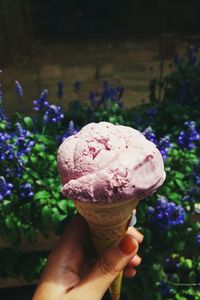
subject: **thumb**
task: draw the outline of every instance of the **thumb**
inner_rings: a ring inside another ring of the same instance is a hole
[[[130,235],[126,234],[123,238],[110,248],[106,250],[98,260],[84,279],[80,283],[77,287],[76,292],[80,293],[81,299],[95,299],[93,300],[101,299],[110,285],[113,281],[125,267],[129,262],[136,254],[138,250],[138,244],[136,240]]]

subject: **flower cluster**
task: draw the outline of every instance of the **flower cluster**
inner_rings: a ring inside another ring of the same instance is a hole
[[[119,86],[115,88],[114,88],[110,86],[109,85],[107,81],[103,81],[103,83],[102,98],[105,100],[110,100],[114,102],[115,102],[121,99],[123,95],[124,91],[124,87],[123,86]]]
[[[73,86],[75,91],[78,92],[80,91],[81,87],[81,82],[82,81],[78,80],[74,82]]]
[[[200,234],[197,234],[196,237],[196,241],[199,246],[200,244]]]
[[[56,105],[50,105],[47,99],[48,93],[49,92],[45,89],[41,94],[40,97],[33,101],[34,105],[34,110],[40,111],[43,115],[43,119],[46,124],[54,123],[54,124],[60,121],[64,118],[64,115],[62,111],[61,112],[61,107]],[[60,82],[58,84],[58,92],[57,94],[59,98],[61,98],[63,93],[63,84],[64,83]]]
[[[180,263],[178,258],[176,257],[167,257],[165,260],[166,265],[165,268],[168,274],[170,273],[174,273],[174,271],[180,267]]]
[[[160,228],[164,230],[168,230],[174,226],[183,224],[185,220],[185,213],[184,209],[181,205],[177,205],[173,202],[168,201],[164,196],[160,196],[155,207],[156,208],[151,207],[149,208],[148,213],[150,214],[152,222]]]
[[[21,198],[23,199],[32,198],[34,194],[33,192],[32,185],[29,183],[24,183],[20,185],[19,188],[19,193]]]
[[[23,97],[24,94],[23,89],[20,83],[16,80],[15,82],[16,92],[19,97]]]
[[[34,106],[34,110],[43,112],[44,111],[49,107],[49,103],[47,99],[48,94],[48,90],[46,89],[45,89],[38,98],[33,101]]]
[[[170,296],[173,290],[172,289],[168,283],[163,281],[161,282],[160,283],[159,288],[161,295],[165,297]]]
[[[0,107],[0,121],[7,121],[7,116],[6,116],[4,111],[3,108]]]
[[[151,127],[147,127],[143,132],[144,136],[150,141],[152,142],[157,146],[161,153],[163,157],[163,160],[166,160],[168,156],[167,155],[171,147],[172,149],[173,145],[171,141],[169,136],[167,135],[159,140],[157,138]]]
[[[169,136],[167,134],[166,136],[160,139],[159,142],[158,147],[162,155],[164,161],[165,160],[166,160],[168,156],[167,155],[170,149],[173,148],[173,143],[171,141]]]
[[[56,105],[50,105],[45,113],[43,117],[45,123],[56,123],[60,121],[64,118],[64,115],[62,111],[61,112],[61,107]]]
[[[0,176],[0,200],[2,201],[4,199],[8,198],[11,194],[13,186],[11,183],[7,182],[3,176]]]
[[[195,148],[196,147],[195,142],[200,141],[200,133],[197,131],[196,126],[196,122],[192,121],[188,121],[184,123],[185,127],[185,131],[180,131],[179,136],[178,134],[177,142],[180,147],[185,148],[191,150]]]
[[[124,92],[124,88],[123,86],[119,86],[115,88],[114,88],[110,86],[109,85],[107,81],[104,81],[103,84],[102,91],[99,93],[92,91],[90,91],[89,95],[88,99],[89,98],[91,106],[94,108],[98,106],[102,105],[106,106],[109,101],[116,103],[121,107],[123,106],[122,97]]]
[[[11,160],[15,157],[15,153],[13,147],[11,146],[9,142],[10,136],[9,134],[2,132],[4,133],[0,133],[0,161]]]
[[[30,152],[32,148],[35,144],[35,143],[30,137],[30,132],[24,129],[21,124],[17,122],[15,125],[16,127],[16,138],[15,145],[17,148],[17,156],[19,157]]]
[[[191,46],[189,47],[188,48],[187,53],[188,59],[188,63],[192,65],[195,65],[197,61],[197,53],[199,49],[198,47]]]
[[[158,145],[158,141],[155,134],[152,129],[151,127],[147,127],[143,132],[144,136],[150,141],[152,142],[156,145]]]
[[[60,145],[64,140],[65,139],[72,135],[76,134],[77,132],[78,134],[78,130],[75,126],[73,121],[71,120],[68,125],[67,131],[64,134],[60,136],[58,136],[58,144]]]

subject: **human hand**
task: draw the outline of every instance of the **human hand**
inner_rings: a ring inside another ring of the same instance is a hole
[[[70,223],[61,239],[56,247],[49,255],[47,264],[32,300],[100,300],[103,296],[110,285],[124,268],[124,276],[129,277],[135,276],[136,272],[135,267],[141,264],[141,258],[137,255],[138,245],[143,241],[143,235],[134,228],[133,227],[129,227],[127,234],[111,247],[104,252],[101,257],[96,260],[96,262],[91,262],[85,252],[84,245],[89,238],[89,232],[87,224],[81,216],[77,215]]]

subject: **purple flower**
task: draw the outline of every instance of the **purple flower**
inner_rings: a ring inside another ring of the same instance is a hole
[[[101,97],[99,105],[100,104],[106,104],[108,100],[112,100],[110,101],[115,102],[121,104],[120,100],[124,92],[124,88],[123,86],[119,86],[115,88],[114,88],[110,86],[109,85],[107,81],[103,81],[103,88]]]
[[[158,113],[158,109],[154,107],[151,108],[147,110],[147,114],[152,118]]]
[[[13,147],[14,146],[10,145],[10,135],[6,133],[2,132],[4,133],[0,133],[0,161],[9,160],[13,160],[15,156],[15,152]]]
[[[47,99],[48,94],[48,90],[46,89],[44,90],[43,90],[40,96],[38,97],[40,98],[38,98],[33,101],[34,106],[34,110],[38,111],[42,111],[43,112],[47,110],[49,106],[49,103]]]
[[[199,246],[200,244],[200,234],[197,234],[196,237],[196,241]]]
[[[187,53],[188,55],[188,62],[193,65],[195,65],[197,61],[197,55],[196,57],[197,48],[192,46],[191,45],[188,49]]]
[[[165,261],[166,261],[166,267],[168,270],[167,274],[168,272],[169,274],[169,269],[172,270],[173,268],[173,272],[176,268],[177,270],[180,266],[180,264],[177,258],[169,257],[167,257]]]
[[[158,141],[155,134],[154,133],[151,127],[146,128],[143,132],[144,135],[148,140],[152,142],[156,145],[158,145]]]
[[[74,82],[73,86],[76,92],[79,92],[81,88],[81,81],[78,80]]]
[[[98,102],[97,96],[96,92],[92,91],[90,91],[89,94],[88,98],[89,98],[91,106],[94,108],[97,106]]]
[[[23,170],[20,163],[17,160],[17,163],[13,164],[9,167],[4,167],[2,170],[2,172],[5,178],[11,178],[15,177],[20,178],[22,176],[22,172]]]
[[[70,136],[75,134],[78,133],[78,129],[76,128],[75,127],[74,122],[71,120],[68,125],[67,131],[62,135],[58,137],[58,141],[59,145],[67,138]]]
[[[170,295],[171,294],[173,290],[172,289],[169,285],[168,283],[162,281],[161,283],[160,281],[160,285],[159,287],[161,295],[165,297]]]
[[[167,230],[175,226],[183,224],[185,220],[185,213],[184,209],[181,205],[177,205],[173,202],[168,201],[168,199],[161,195],[158,199],[157,203],[152,213],[150,211],[151,218],[153,223],[163,230]]]
[[[32,148],[35,144],[35,142],[31,139],[30,134],[30,132],[24,129],[22,125],[20,123],[16,123],[15,125],[16,129],[16,140],[14,144],[16,146],[17,150],[17,156],[19,157],[26,154],[30,152]]]
[[[61,112],[61,107],[59,106],[54,105],[50,105],[48,108],[48,109],[45,113],[43,117],[45,123],[56,123],[62,120],[63,118],[64,120],[64,115],[62,111]]]
[[[200,141],[200,133],[197,131],[196,126],[196,122],[192,121],[189,121],[184,123],[185,129],[185,131],[180,131],[177,140],[177,142],[180,147],[185,148],[191,150],[195,148],[196,146],[195,142]]]
[[[7,121],[7,116],[6,116],[4,111],[0,106],[0,121]]]
[[[29,183],[24,183],[19,186],[19,190],[21,198],[25,199],[30,198],[32,198],[34,194],[33,192],[32,185]]]
[[[16,80],[15,82],[16,92],[19,97],[23,97],[24,95],[23,89],[20,83]]]
[[[0,176],[0,201],[2,201],[4,199],[8,198],[11,194],[13,186],[11,183],[7,182],[3,176]]]
[[[161,138],[159,141],[158,147],[162,155],[164,161],[165,160],[167,159],[167,155],[169,151],[173,146],[173,145],[170,140],[170,137],[168,136],[164,136],[166,137]]]

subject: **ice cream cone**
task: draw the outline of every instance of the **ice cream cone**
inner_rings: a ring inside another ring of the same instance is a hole
[[[128,200],[110,204],[108,203],[85,203],[78,201],[74,201],[77,210],[84,218],[87,222],[89,226],[92,240],[99,255],[109,246],[119,239],[122,235],[126,233],[129,223],[131,217],[132,211],[137,205],[139,201],[138,199],[130,199]],[[111,285],[109,289],[113,300],[120,300],[120,293],[121,289],[122,279],[123,272],[121,272]]]

